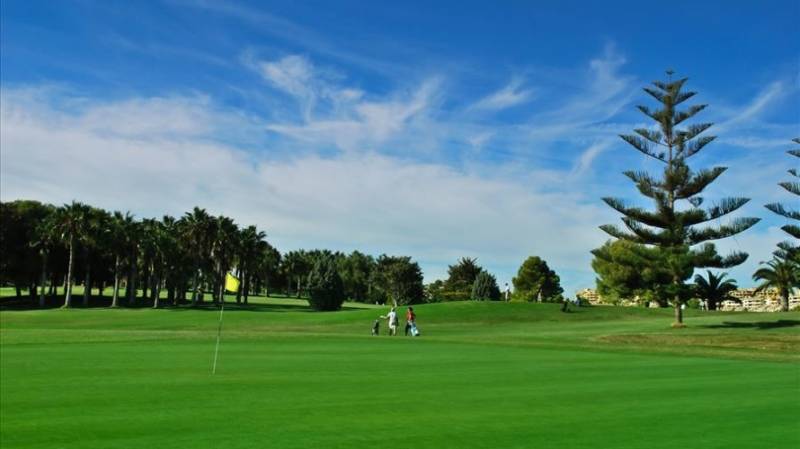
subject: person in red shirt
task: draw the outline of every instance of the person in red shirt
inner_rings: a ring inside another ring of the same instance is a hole
[[[405,335],[408,336],[410,330],[416,326],[415,324],[415,320],[416,316],[413,310],[413,307],[408,307],[406,315]]]

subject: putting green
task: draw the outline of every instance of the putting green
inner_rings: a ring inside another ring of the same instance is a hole
[[[210,375],[218,315],[213,309],[0,311],[0,443],[3,448],[358,448],[397,447],[428,448],[800,448],[800,313],[768,314],[688,312],[688,329],[669,329],[670,311],[597,307],[562,314],[556,305],[461,303],[426,305],[417,308],[422,338],[368,336],[373,320],[386,309],[354,308],[334,313],[309,313],[302,301],[261,299],[248,310],[226,309],[217,375]]]

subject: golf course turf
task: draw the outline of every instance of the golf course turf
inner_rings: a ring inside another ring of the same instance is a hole
[[[0,445],[4,448],[193,448],[705,448],[800,448],[800,312],[759,314],[687,311],[686,329],[670,329],[672,311],[635,308],[589,307],[561,313],[557,304],[452,303],[415,306],[422,337],[387,336],[384,321],[378,338],[370,336],[371,323],[388,309],[350,304],[341,312],[314,313],[300,300],[256,298],[249,307],[226,306],[217,374],[210,375],[219,313],[211,305],[198,309],[87,309],[0,312]]]

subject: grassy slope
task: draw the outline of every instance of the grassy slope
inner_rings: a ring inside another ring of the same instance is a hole
[[[0,313],[0,443],[3,448],[274,447],[474,447],[645,448],[698,447],[800,447],[800,381],[800,314],[734,314],[689,312],[690,329],[669,330],[670,311],[594,307],[563,315],[554,305],[462,303],[418,307],[422,339],[369,337],[370,322],[385,309],[353,309],[336,313],[308,313],[300,301],[272,300],[252,307],[255,311],[226,310],[219,374],[209,376],[217,319],[214,310],[58,310]]]

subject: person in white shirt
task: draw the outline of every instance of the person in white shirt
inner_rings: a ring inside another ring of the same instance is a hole
[[[505,283],[504,295],[504,299],[507,303],[509,301],[510,297],[510,288],[508,284],[509,283]]]
[[[386,316],[381,318],[386,318],[388,321],[389,333],[390,337],[396,335],[398,323],[398,319],[395,307],[393,307],[390,311]]]

